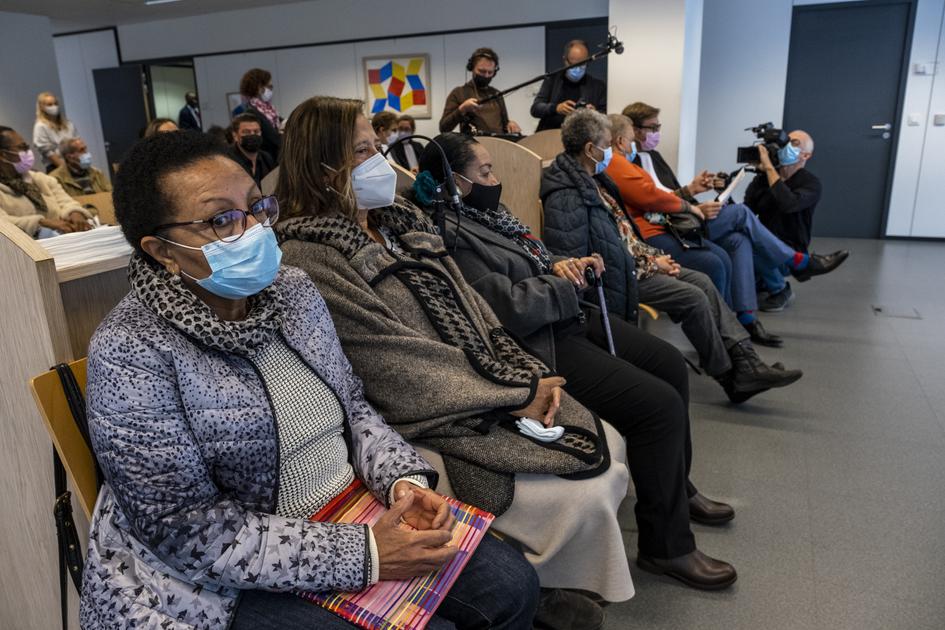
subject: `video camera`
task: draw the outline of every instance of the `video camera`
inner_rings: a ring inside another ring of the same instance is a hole
[[[737,163],[757,164],[760,160],[758,146],[764,144],[771,159],[773,166],[779,166],[778,151],[789,143],[790,139],[787,132],[782,129],[776,129],[770,121],[751,128],[746,128],[746,131],[752,131],[761,142],[747,147],[737,147]]]

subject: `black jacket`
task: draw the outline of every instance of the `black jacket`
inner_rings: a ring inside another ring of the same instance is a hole
[[[419,142],[412,140],[404,143],[398,143],[391,148],[391,154],[398,165],[409,171],[411,168],[407,159],[405,145],[409,144],[413,147],[415,155],[418,161],[424,148]]]
[[[540,192],[544,210],[544,241],[550,250],[563,256],[582,257],[597,252],[603,257],[607,270],[603,275],[605,299],[610,313],[636,322],[638,311],[638,293],[635,262],[621,238],[615,217],[603,204],[590,175],[583,171],[572,157],[562,152],[544,172]],[[602,173],[594,179],[621,205],[619,190],[610,178]],[[591,292],[586,293],[589,300],[597,297]]]
[[[763,224],[780,239],[798,251],[807,252],[811,238],[813,214],[822,193],[822,185],[819,179],[803,167],[786,180],[780,180],[770,187],[765,174],[758,174],[749,185],[744,198],[745,204],[758,214]]]
[[[568,84],[563,72],[544,79],[530,109],[531,116],[541,119],[536,131],[560,128],[564,120],[564,116],[556,112],[557,105],[567,99],[562,93]],[[572,100],[583,100],[593,105],[600,112],[606,114],[606,83],[586,73],[582,80],[572,85],[579,94],[579,98]]]
[[[261,189],[261,182],[275,167],[274,161],[268,153],[261,149],[257,154],[255,169],[255,173],[253,170],[253,163],[235,146],[231,146],[229,152],[229,156],[235,161],[242,166],[245,171],[253,178],[257,185]]]
[[[186,104],[179,112],[178,119],[178,127],[181,129],[185,129],[202,130],[201,121],[194,114]]]
[[[282,138],[278,129],[272,125],[268,118],[251,105],[247,103],[244,113],[252,114],[259,120],[263,141],[262,150],[268,153],[272,158],[276,164],[278,164]]]
[[[572,322],[581,316],[578,292],[572,283],[549,273],[543,275],[536,262],[515,242],[468,218],[463,218],[457,226],[457,215],[448,209],[446,217],[447,242],[451,249],[451,256],[459,267],[465,279],[486,301],[504,326],[522,340],[524,344],[550,366],[555,366],[554,328]],[[553,263],[566,257],[552,256]]]

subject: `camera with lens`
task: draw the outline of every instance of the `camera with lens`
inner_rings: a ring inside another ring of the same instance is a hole
[[[747,147],[737,147],[737,163],[757,164],[760,160],[760,156],[758,148],[761,145],[765,146],[774,167],[779,166],[778,151],[789,143],[790,139],[786,131],[774,127],[773,123],[767,122],[751,128],[746,128],[746,131],[752,131],[761,142]]]
[[[574,108],[575,110],[585,108],[587,107],[588,103],[585,98],[581,98],[575,103]]]

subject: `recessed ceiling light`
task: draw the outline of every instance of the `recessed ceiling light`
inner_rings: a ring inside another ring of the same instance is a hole
[[[169,3],[178,2],[182,0],[145,0],[145,5],[155,5]]]

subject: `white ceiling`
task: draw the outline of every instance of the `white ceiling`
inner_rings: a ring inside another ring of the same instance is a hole
[[[0,0],[0,11],[4,11],[44,15],[51,18],[54,32],[61,32],[180,17],[213,13],[222,11],[292,3],[291,0],[184,0],[162,4],[146,5],[144,0]]]

